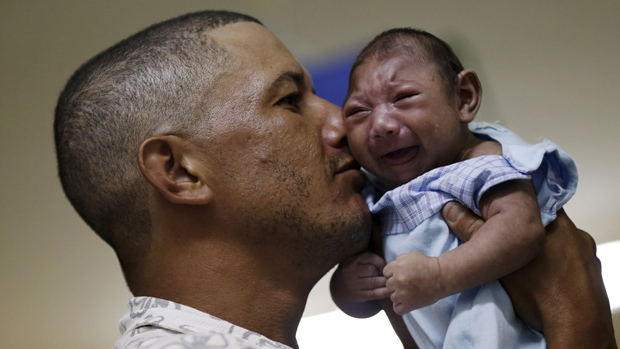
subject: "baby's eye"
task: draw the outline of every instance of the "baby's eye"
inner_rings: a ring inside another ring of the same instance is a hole
[[[345,109],[344,116],[347,117],[352,117],[365,111],[364,109],[360,108],[348,108],[350,109]]]
[[[412,97],[416,94],[408,93],[404,93],[406,94],[401,94],[397,95],[394,99],[394,103],[395,103],[399,101],[407,99]]]

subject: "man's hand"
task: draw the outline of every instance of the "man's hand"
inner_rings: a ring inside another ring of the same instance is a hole
[[[392,262],[387,265],[383,271],[384,275],[387,279],[386,286],[392,292],[390,297],[393,303],[393,309],[396,314],[403,315],[413,310],[421,308],[432,304],[442,298],[441,286],[442,282],[438,258],[427,256],[418,252],[413,252],[400,255]]]
[[[600,262],[596,256],[596,246],[590,235],[575,227],[564,211],[560,210],[557,218],[546,229],[546,240],[543,250],[534,260],[524,267],[500,280],[511,300],[516,313],[530,326],[543,332],[549,348],[617,348],[615,340],[609,303],[601,276]],[[470,211],[454,201],[445,205],[442,213],[451,230],[463,241],[468,241],[484,222]]]
[[[350,257],[341,262],[331,279],[330,288],[333,299],[340,309],[351,316],[364,318],[375,315],[381,308],[377,300],[383,299],[390,296],[390,292],[386,287],[386,279],[383,275],[383,270],[386,263],[382,258],[375,254],[368,252],[364,252],[358,255]]]

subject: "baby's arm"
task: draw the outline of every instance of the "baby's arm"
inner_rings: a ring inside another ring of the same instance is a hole
[[[378,301],[389,297],[390,293],[385,286],[386,278],[381,274],[386,262],[379,256],[370,252],[364,252],[358,255],[350,257],[342,261],[332,276],[330,284],[330,290],[334,301],[339,308],[348,315],[359,318],[364,318],[372,316],[379,312],[382,308]]]
[[[486,222],[470,241],[438,257],[429,257],[417,252],[400,255],[395,261],[388,264],[384,270],[384,275],[387,279],[386,286],[392,293],[391,297],[395,313],[402,314],[432,304],[438,300],[500,278],[518,269],[533,259],[543,246],[545,234],[533,185],[529,180],[514,180],[496,186],[483,195],[480,206],[482,215]]]
[[[557,213],[557,218],[546,227],[546,237],[543,251],[536,256],[532,262],[501,279],[502,285],[508,294],[516,313],[531,327],[544,333],[548,348],[617,348],[609,303],[601,275],[601,265],[596,255],[596,244],[589,234],[577,228],[562,208]],[[464,241],[468,241],[484,223],[478,216],[458,203],[452,202],[444,206],[443,215],[451,230]]]

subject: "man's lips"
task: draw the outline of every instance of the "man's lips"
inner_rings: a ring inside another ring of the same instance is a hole
[[[352,157],[348,157],[344,159],[341,159],[341,161],[336,168],[334,172],[334,174],[338,174],[349,170],[360,170],[360,166]]]
[[[355,192],[359,192],[362,188],[366,180],[365,176],[362,172],[360,166],[354,158],[347,154],[347,156],[340,156],[334,164],[334,176],[338,176],[340,178],[353,186]]]
[[[414,159],[418,154],[419,150],[419,146],[415,145],[417,146],[413,146],[399,149],[385,154],[380,157],[383,162],[387,165],[392,166],[397,166],[405,164]]]

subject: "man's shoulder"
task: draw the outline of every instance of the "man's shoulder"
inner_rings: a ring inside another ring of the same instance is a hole
[[[251,331],[209,314],[182,304],[151,297],[137,297],[129,300],[128,304],[129,308],[127,313],[121,320],[119,324],[122,336],[115,345],[115,349],[148,349],[171,348],[220,348],[229,349],[273,348],[290,349],[290,347],[271,340],[255,332]]]
[[[121,339],[115,346],[115,349],[150,349],[173,348],[193,348],[208,349],[212,348],[229,349],[242,349],[275,348],[272,346],[262,346],[235,336],[230,334],[213,331],[198,334],[180,333],[171,333],[163,329],[156,330],[142,333],[125,340]]]

